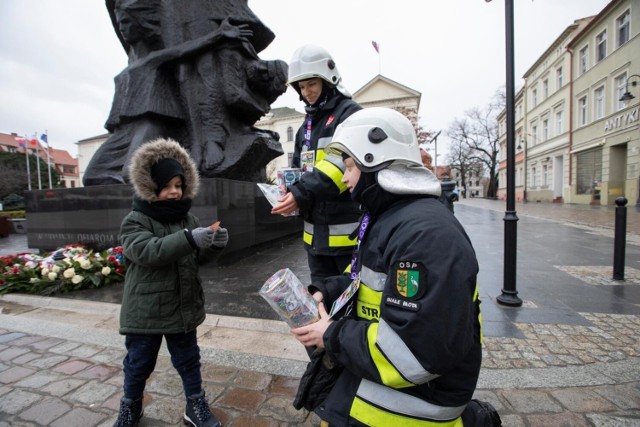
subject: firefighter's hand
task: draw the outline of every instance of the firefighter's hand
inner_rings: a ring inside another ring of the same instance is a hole
[[[312,324],[298,328],[292,329],[290,332],[294,334],[296,338],[305,346],[308,347],[315,346],[319,348],[324,348],[323,336],[328,327],[333,321],[329,316],[324,306],[321,302],[318,306],[320,320]]]
[[[278,204],[272,208],[271,213],[274,214],[286,215],[298,210],[298,206],[293,194],[289,192],[284,196],[278,200]]]

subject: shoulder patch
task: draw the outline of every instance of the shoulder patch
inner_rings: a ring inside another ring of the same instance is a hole
[[[427,269],[420,263],[408,260],[397,262],[392,273],[393,286],[393,290],[396,295],[402,298],[411,300],[420,298],[426,292],[427,282]]]

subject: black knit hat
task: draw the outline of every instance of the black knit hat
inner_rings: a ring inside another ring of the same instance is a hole
[[[183,166],[176,160],[172,158],[165,158],[158,161],[151,169],[151,177],[157,186],[156,190],[156,194],[159,194],[162,189],[168,184],[170,180],[177,176],[181,176],[183,189],[185,185],[184,173],[185,173]]]

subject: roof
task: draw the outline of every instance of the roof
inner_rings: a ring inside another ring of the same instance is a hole
[[[51,160],[52,160],[54,164],[61,165],[65,165],[78,166],[78,160],[71,156],[68,151],[57,149],[50,147]],[[20,145],[21,143],[15,139],[19,136],[15,133],[8,134],[0,133],[0,146],[5,147],[13,147],[17,153],[25,153],[25,148]],[[47,149],[36,139],[35,145],[28,141],[29,148],[37,148],[40,158],[47,160]],[[2,151],[8,151],[7,149]]]
[[[590,22],[579,31],[579,33],[574,36],[567,46],[569,48],[574,48],[575,44],[582,40],[582,37],[595,25],[600,22],[602,17],[609,13],[614,7],[616,7],[621,0],[613,0],[605,6],[597,15],[590,17]]]
[[[403,92],[406,92],[408,98],[410,96],[418,98],[418,104],[421,97],[421,92],[417,91],[399,83],[393,80],[382,75],[379,74],[364,85],[353,94],[353,99],[360,96],[370,88],[378,82],[382,82],[392,86],[398,89]]]

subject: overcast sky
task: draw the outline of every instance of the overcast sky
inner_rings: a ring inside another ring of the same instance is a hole
[[[504,0],[462,0],[339,0],[248,0],[249,7],[277,35],[271,45],[259,55],[264,59],[282,59],[288,63],[295,48],[308,43],[319,44],[332,53],[347,88],[353,93],[379,74],[422,93],[419,115],[423,127],[430,130],[446,130],[450,123],[472,107],[484,107],[499,88],[505,84],[505,27]],[[26,134],[48,132],[50,145],[77,155],[77,141],[103,134],[113,95],[113,77],[126,67],[127,57],[114,31],[103,0],[0,0],[0,132]],[[609,0],[514,0],[516,88],[522,84],[521,76],[574,19],[598,14]],[[289,106],[303,112],[302,105],[290,88],[272,106],[278,107]],[[438,141],[438,153],[445,151],[447,141],[444,132]],[[380,45],[380,55],[371,46],[374,39]]]

